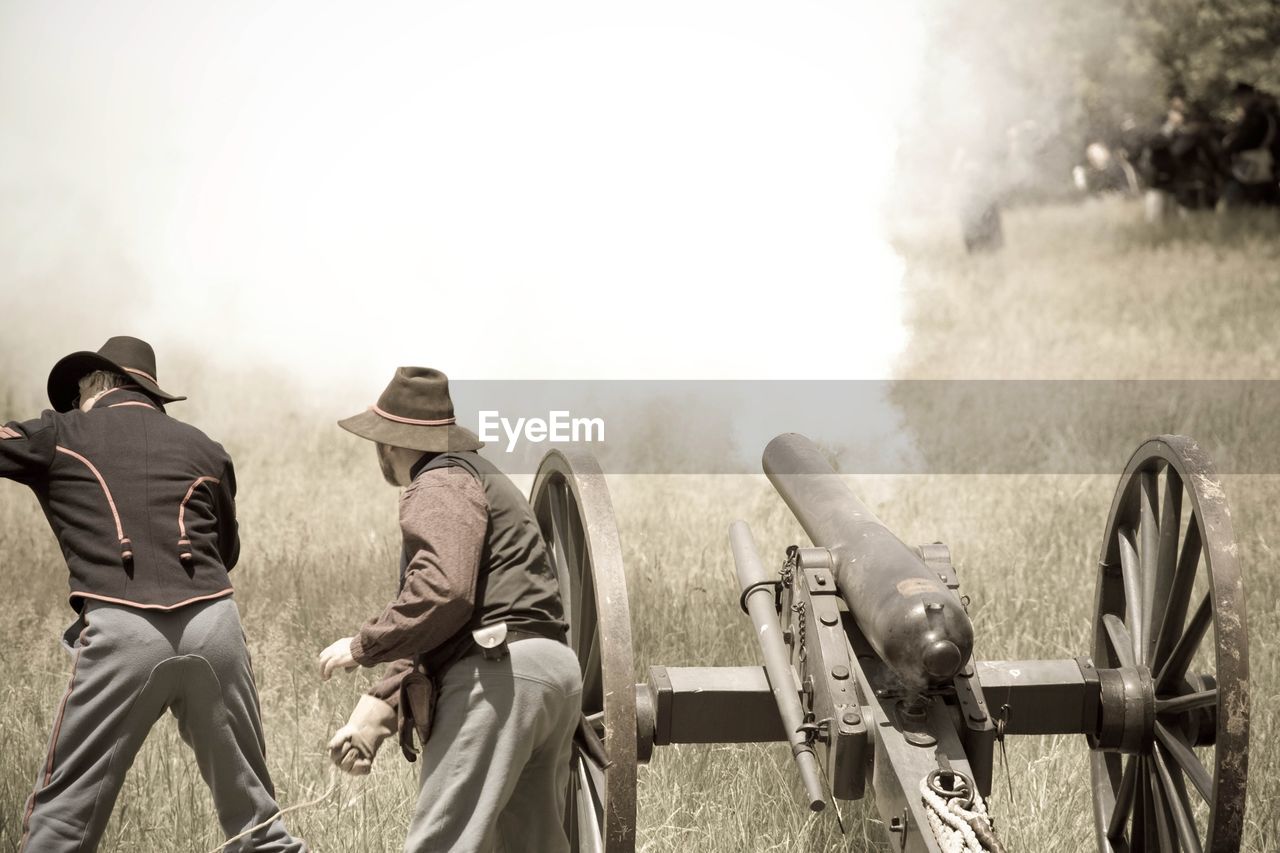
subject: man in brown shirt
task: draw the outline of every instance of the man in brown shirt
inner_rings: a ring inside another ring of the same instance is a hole
[[[333,760],[350,773],[367,772],[379,745],[400,724],[414,727],[425,740],[419,800],[404,849],[408,851],[568,850],[563,821],[572,737],[581,712],[579,662],[563,640],[567,631],[554,569],[529,504],[505,475],[475,452],[483,445],[468,431],[456,425],[445,375],[427,368],[400,368],[376,405],[340,425],[377,444],[379,460],[387,481],[405,487],[399,506],[403,541],[399,595],[354,635],[335,642],[320,654],[321,676],[326,679],[336,670],[389,662],[389,672],[359,703],[350,720],[329,743]]]

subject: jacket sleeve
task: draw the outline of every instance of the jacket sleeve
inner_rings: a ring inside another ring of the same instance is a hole
[[[411,555],[399,594],[380,615],[364,625],[352,642],[352,657],[362,665],[413,657],[430,651],[456,634],[469,621],[475,605],[477,580],[488,521],[487,501],[479,481],[466,469],[448,467],[426,471],[405,491],[400,503],[400,521],[406,551]]]
[[[412,658],[402,658],[391,662],[384,671],[382,676],[366,693],[385,702],[393,708],[398,708],[401,683],[406,675],[412,670],[414,662]]]
[[[10,422],[0,427],[0,476],[30,485],[44,477],[49,469],[56,454],[57,434],[52,411],[44,413],[41,418],[22,422]]]
[[[236,487],[234,468],[232,462],[228,459],[216,490],[217,547],[224,566],[228,572],[232,570],[238,561],[240,547],[235,503]]]

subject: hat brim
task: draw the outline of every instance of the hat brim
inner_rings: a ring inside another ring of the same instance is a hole
[[[474,433],[456,424],[433,426],[407,424],[389,420],[371,411],[366,411],[337,422],[339,426],[355,435],[374,442],[426,452],[441,452],[477,450],[485,446]]]
[[[159,403],[168,403],[186,400],[186,397],[169,394],[148,378],[133,372],[95,352],[84,351],[71,354],[59,360],[51,370],[47,385],[49,400],[56,412],[66,412],[72,409],[79,394],[79,380],[94,371],[103,370],[118,373],[126,377]]]

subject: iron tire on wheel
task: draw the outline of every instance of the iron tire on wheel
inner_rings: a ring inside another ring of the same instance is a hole
[[[1239,849],[1244,822],[1249,720],[1247,632],[1244,592],[1229,509],[1212,461],[1194,441],[1183,436],[1163,436],[1146,441],[1132,456],[1122,476],[1109,515],[1100,561],[1096,608],[1094,660],[1098,667],[1130,667],[1154,683],[1153,725],[1122,750],[1095,749],[1091,754],[1096,839],[1103,853],[1144,853],[1157,850],[1233,853]],[[1213,643],[1205,643],[1211,627]],[[1211,749],[1212,761],[1202,759]]]
[[[575,745],[566,802],[566,827],[573,850],[606,853],[630,853],[635,847],[637,756],[635,681],[628,601],[620,545],[613,508],[603,473],[594,457],[588,452],[552,450],[543,458],[531,490],[531,503],[557,572],[563,601],[570,627],[569,641],[581,664],[583,680],[583,711],[601,734],[611,766],[602,768]]]

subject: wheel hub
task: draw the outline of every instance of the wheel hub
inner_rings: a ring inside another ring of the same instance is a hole
[[[1156,717],[1154,680],[1149,668],[1142,666],[1098,670],[1100,696],[1098,730],[1089,739],[1091,748],[1130,754],[1138,754],[1149,750],[1154,740],[1154,726]]]

